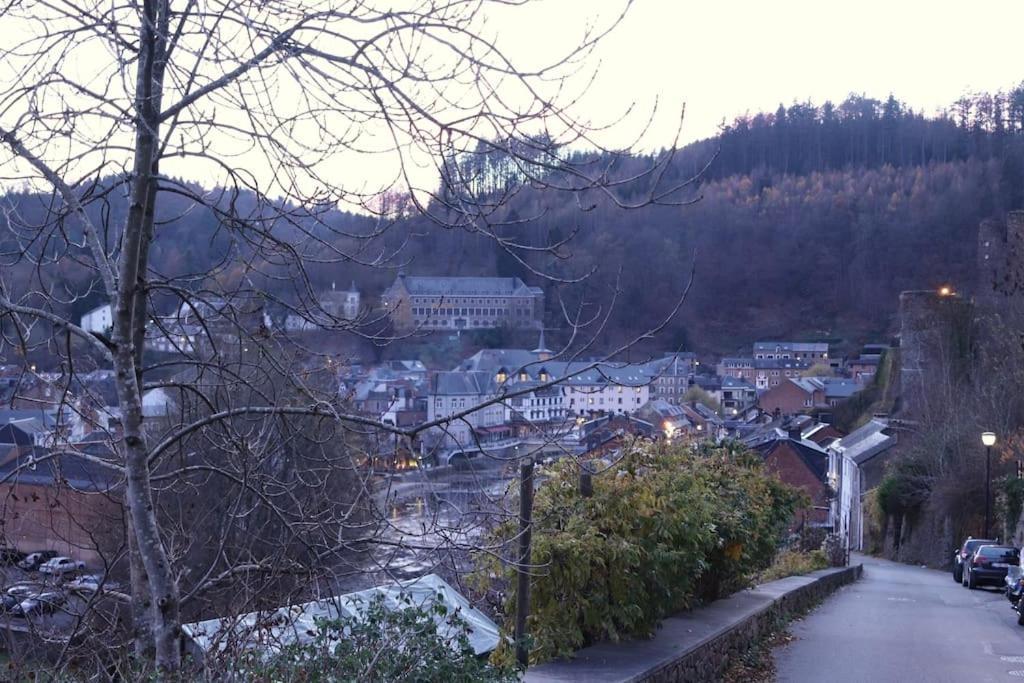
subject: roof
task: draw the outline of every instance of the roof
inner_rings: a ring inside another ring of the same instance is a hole
[[[477,371],[447,371],[437,373],[434,378],[431,389],[431,395],[482,395],[493,393],[495,389],[495,378],[492,373]]]
[[[808,361],[796,359],[787,359],[776,358],[772,359],[754,359],[753,364],[756,369],[799,369],[801,370],[810,368],[812,364]]]
[[[828,466],[828,453],[815,443],[806,439],[794,439],[787,436],[781,436],[778,438],[767,441],[752,447],[766,458],[778,448],[784,445],[791,447],[805,465],[819,480],[824,481],[826,477]]]
[[[753,347],[755,352],[774,352],[781,351],[804,352],[816,352],[827,353],[829,348],[828,343],[812,342],[770,341],[762,341],[754,343]]]
[[[50,486],[63,483],[76,490],[90,492],[101,492],[110,490],[120,482],[120,475],[113,469],[74,453],[62,453],[50,456],[51,452],[46,448],[34,447],[21,449],[17,456],[0,465],[0,481],[27,485]],[[93,448],[83,446],[80,450],[101,459],[105,456],[109,456],[109,449],[96,443]]]
[[[724,389],[746,389],[752,392],[756,391],[755,387],[747,381],[730,376],[721,377],[721,387]]]
[[[844,378],[824,377],[807,377],[805,378],[790,378],[789,381],[801,388],[805,393],[811,394],[817,391],[823,392],[826,398],[846,399],[863,389],[862,385],[853,380]]]
[[[447,614],[432,613],[439,633],[447,638],[455,633],[447,615],[457,612],[469,627],[468,640],[476,655],[484,654],[496,648],[500,638],[497,625],[436,574],[429,574],[419,578],[305,603],[231,617],[218,618],[182,625],[183,632],[204,652],[219,651],[229,646],[262,650],[267,655],[279,652],[291,644],[311,642],[315,634],[318,620],[348,617],[358,618],[374,598],[382,597],[387,610],[396,611],[412,605],[423,606],[437,595],[448,608]]]
[[[503,367],[510,372],[516,371],[520,368],[527,365],[540,362],[536,354],[524,349],[483,349],[461,363],[457,369],[466,370],[495,372]]]
[[[882,452],[897,444],[897,433],[889,431],[887,421],[875,418],[859,428],[855,430],[832,445],[835,450],[860,465],[870,460]]]
[[[527,286],[519,277],[448,277],[426,276],[400,276],[396,283],[401,282],[411,295],[432,295],[436,296],[457,295],[502,296],[532,296],[542,292],[541,288]]]
[[[38,409],[21,410],[9,409],[0,409],[0,425],[26,420],[38,420],[44,428],[53,428],[56,424],[56,417],[53,411]]]

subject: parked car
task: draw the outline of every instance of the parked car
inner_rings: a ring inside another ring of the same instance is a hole
[[[964,585],[972,589],[984,584],[1004,586],[1009,567],[1020,564],[1019,549],[1011,546],[989,545],[981,545],[964,564]]]
[[[85,570],[85,563],[81,561],[77,561],[67,557],[61,556],[50,559],[38,567],[40,573],[57,576],[62,576],[66,574],[79,572]]]
[[[5,591],[5,594],[17,598],[19,601],[43,591],[43,585],[38,583],[20,583],[9,586]]]
[[[975,539],[968,537],[964,542],[959,550],[954,550],[952,572],[954,581],[962,584],[964,583],[963,568],[963,564],[981,545],[987,545],[998,544],[998,540],[986,539]]]
[[[23,559],[17,563],[18,567],[27,571],[35,571],[45,562],[57,556],[57,552],[50,550],[43,550],[30,553]]]
[[[75,578],[64,584],[64,588],[76,591],[97,592],[102,584],[109,589],[116,590],[116,585],[112,582],[104,581],[104,576],[99,574],[93,574],[91,575],[83,575]]]
[[[11,612],[21,603],[21,599],[5,593],[5,594],[0,595],[0,612],[5,613]]]
[[[1019,602],[1022,592],[1024,592],[1024,569],[1019,566],[1009,566],[1005,580],[1005,592],[1006,596],[1011,603],[1015,605]]]
[[[25,553],[19,551],[15,548],[8,546],[0,546],[0,565],[7,566],[16,564],[25,558]]]
[[[51,591],[37,594],[22,601],[12,612],[13,616],[24,618],[35,615],[49,614],[57,611],[66,601],[66,599],[63,593]]]

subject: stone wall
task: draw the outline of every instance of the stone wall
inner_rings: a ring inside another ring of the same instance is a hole
[[[695,610],[666,619],[653,639],[620,643],[602,643],[579,651],[573,660],[551,662],[529,669],[524,680],[533,683],[560,681],[644,681],[654,683],[704,682],[718,680],[732,659],[746,651],[786,620],[809,609],[843,585],[853,582],[861,576],[862,566],[858,564],[850,567],[822,570],[806,576],[791,577],[759,586]]]

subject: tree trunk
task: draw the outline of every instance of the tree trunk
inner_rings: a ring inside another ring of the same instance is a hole
[[[132,580],[145,582],[149,628],[136,628],[141,637],[152,634],[156,668],[162,672],[174,672],[180,668],[180,620],[178,587],[169,564],[158,526],[150,479],[149,451],[143,429],[141,368],[142,348],[146,306],[145,278],[152,227],[157,164],[164,50],[168,12],[167,0],[145,0],[140,30],[140,49],[136,87],[135,107],[137,119],[130,209],[122,235],[113,328],[115,382],[122,412],[123,454],[126,473],[126,502],[136,552],[133,556]],[[142,586],[133,586],[133,596],[142,597]],[[137,652],[149,649],[136,645]]]

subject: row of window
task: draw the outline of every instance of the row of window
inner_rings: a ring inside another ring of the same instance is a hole
[[[413,315],[420,316],[450,316],[455,315],[470,316],[502,316],[507,315],[511,312],[506,309],[484,308],[443,308],[437,309],[418,307],[412,309]],[[514,309],[511,313],[520,317],[528,315],[529,311],[526,309]]]
[[[517,300],[521,301],[521,297],[495,298],[474,298],[450,297],[443,297],[446,302],[470,305],[506,305]],[[435,304],[439,302],[442,297],[438,296],[436,297],[412,297],[411,300],[413,304]]]

